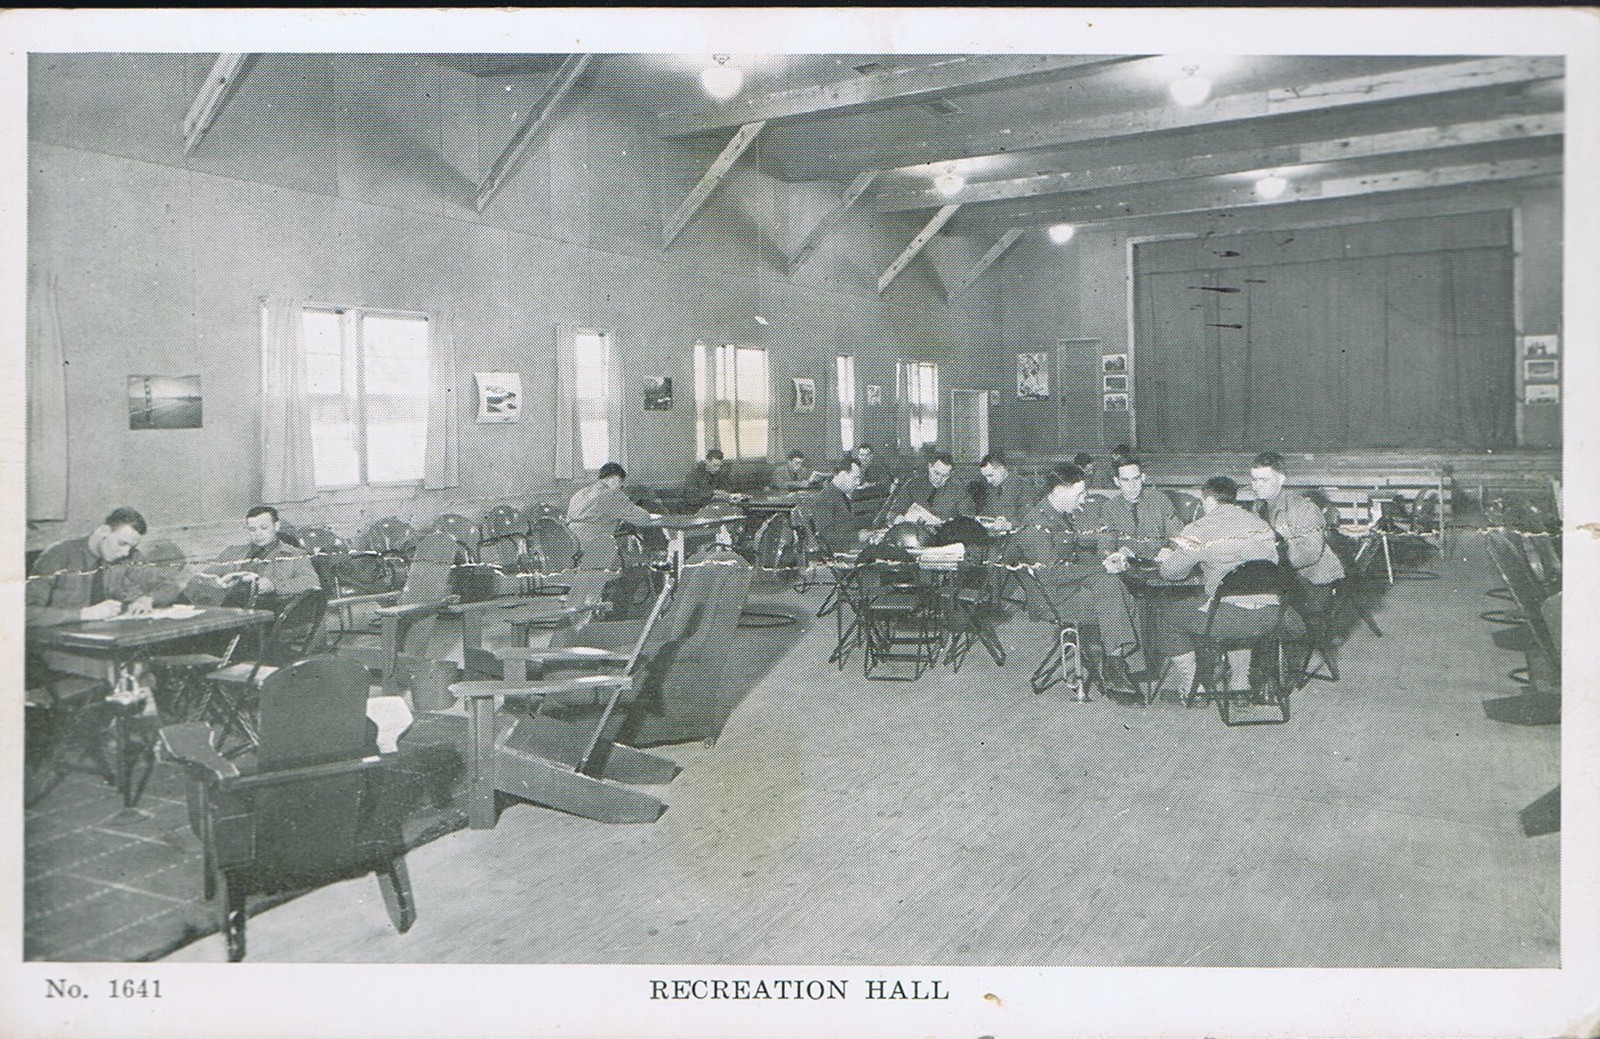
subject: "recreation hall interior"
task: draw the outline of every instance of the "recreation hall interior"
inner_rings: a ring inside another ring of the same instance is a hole
[[[35,53],[28,64],[28,561],[24,957],[43,961],[1020,965],[1144,967],[1551,967],[1559,965],[1564,68],[1561,57],[1391,56]]]

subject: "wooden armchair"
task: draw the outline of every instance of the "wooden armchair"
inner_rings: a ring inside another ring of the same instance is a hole
[[[278,669],[262,683],[260,738],[254,756],[235,762],[217,752],[214,732],[202,722],[163,727],[159,741],[165,755],[188,770],[191,824],[203,842],[206,899],[222,892],[220,907],[230,962],[244,959],[248,896],[298,890],[375,872],[392,922],[402,934],[416,921],[416,909],[406,869],[399,811],[382,798],[387,762],[379,756],[365,709],[368,694],[367,673],[358,662],[335,657],[315,657]]]

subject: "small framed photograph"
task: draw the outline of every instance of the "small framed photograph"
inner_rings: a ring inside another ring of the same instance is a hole
[[[1107,393],[1122,392],[1126,392],[1128,388],[1128,377],[1125,375],[1105,375],[1103,378],[1103,392]]]
[[[1560,400],[1560,387],[1552,382],[1542,384],[1527,384],[1524,388],[1524,403],[1531,405],[1557,404]]]
[[[1129,398],[1126,392],[1106,393],[1103,399],[1103,412],[1127,412],[1129,408]]]
[[[515,423],[519,421],[521,396],[520,373],[489,372],[475,374],[474,378],[478,389],[479,403],[477,422],[483,424]]]
[[[129,429],[134,430],[171,429],[201,429],[203,407],[200,375],[180,376],[130,375],[128,382]]]
[[[1553,358],[1559,356],[1559,335],[1531,335],[1523,337],[1523,357],[1528,358]]]
[[[1128,355],[1123,353],[1102,356],[1102,373],[1107,374],[1126,374],[1128,370]]]
[[[643,382],[644,411],[671,411],[673,402],[673,381],[671,377],[646,377]]]
[[[866,387],[866,404],[869,406],[882,406],[882,385],[868,384]]]
[[[1022,399],[1049,399],[1049,352],[1017,353],[1017,398]]]
[[[1552,358],[1530,358],[1524,360],[1524,382],[1556,382],[1559,377],[1559,360]]]
[[[794,378],[792,382],[793,386],[793,410],[797,413],[809,413],[814,411],[816,402],[815,383],[813,379],[807,378]]]

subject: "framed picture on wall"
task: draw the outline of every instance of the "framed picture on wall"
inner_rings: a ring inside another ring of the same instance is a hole
[[[521,399],[520,373],[488,372],[474,374],[480,404],[476,421],[481,424],[494,424],[519,422]]]
[[[809,413],[815,411],[816,396],[814,379],[806,378],[794,378],[792,382],[793,386],[793,410],[797,413]]]
[[[1559,379],[1559,360],[1552,358],[1530,358],[1524,360],[1524,381],[1529,382],[1553,382]]]
[[[1557,404],[1560,400],[1560,387],[1552,383],[1545,383],[1541,384],[1527,384],[1524,388],[1524,402],[1531,405],[1540,404]]]
[[[1530,335],[1523,337],[1523,353],[1525,358],[1553,358],[1559,356],[1559,335]]]
[[[1049,375],[1049,352],[1017,353],[1017,395],[1019,399],[1048,399],[1050,394]]]
[[[1129,408],[1129,398],[1127,393],[1104,393],[1103,412],[1127,412]]]
[[[868,384],[866,387],[866,404],[869,406],[882,406],[882,385]]]
[[[1128,356],[1125,352],[1116,354],[1102,356],[1102,370],[1104,374],[1125,374],[1128,370]]]
[[[643,381],[644,411],[671,411],[673,402],[673,381],[671,377],[647,377]]]
[[[1109,393],[1116,392],[1126,392],[1128,388],[1128,377],[1125,375],[1108,375],[1103,375],[1103,392]]]
[[[196,429],[202,427],[202,404],[201,379],[200,375],[180,376],[130,375],[128,381],[129,429],[134,430],[163,429]]]

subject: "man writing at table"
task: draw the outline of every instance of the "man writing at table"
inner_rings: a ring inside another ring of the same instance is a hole
[[[797,449],[790,452],[784,467],[775,471],[771,483],[774,488],[785,490],[802,490],[817,486],[823,480],[823,474],[812,469],[806,462],[806,455]]]
[[[685,504],[692,512],[714,502],[728,503],[736,500],[732,488],[731,473],[728,468],[724,453],[719,448],[706,451],[704,460],[696,465],[686,477],[683,495]]]
[[[148,528],[140,512],[123,506],[108,514],[102,524],[87,536],[56,544],[40,554],[26,588],[26,627],[40,627],[109,619],[123,614],[142,615],[177,601],[182,590],[164,574],[161,568],[144,566],[136,551]]]
[[[979,516],[1001,521],[994,525],[999,529],[1008,529],[1016,526],[1032,504],[1020,479],[1011,477],[1005,455],[997,450],[985,455],[980,462],[980,478],[968,484],[968,493]]]
[[[952,456],[947,452],[937,451],[930,456],[925,473],[920,473],[901,485],[890,506],[891,523],[897,523],[907,518],[906,514],[916,505],[943,522],[960,515],[971,516],[976,510],[965,487],[950,478],[954,468]]]
[[[851,496],[860,485],[860,469],[853,459],[846,457],[837,464],[832,478],[815,500],[804,506],[811,514],[813,528],[823,547],[831,554],[859,549],[863,518],[853,512]]]
[[[281,522],[277,510],[271,506],[257,505],[246,512],[245,521],[248,543],[227,548],[213,564],[203,569],[190,583],[187,594],[191,602],[215,604],[224,602],[234,589],[254,589],[249,603],[262,608],[275,608],[294,596],[320,587],[320,582],[306,549],[286,543],[280,538]]]

